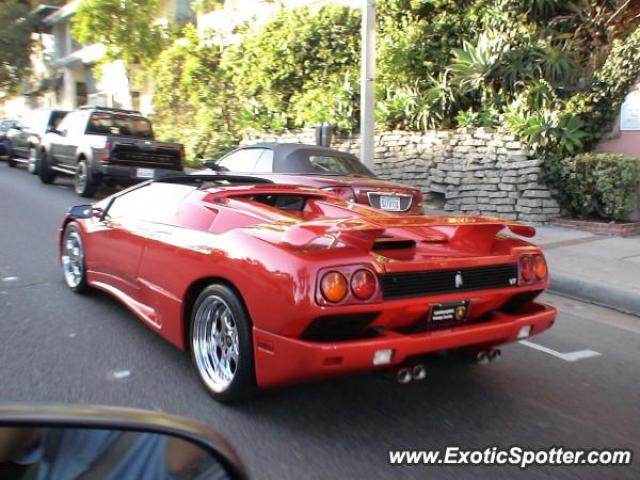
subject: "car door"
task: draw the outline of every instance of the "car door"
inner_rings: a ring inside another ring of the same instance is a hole
[[[49,146],[49,155],[55,164],[62,163],[66,163],[65,159],[67,138],[73,124],[77,112],[71,112],[62,120],[56,130],[47,134],[47,138]]]
[[[58,164],[61,164],[67,167],[75,167],[78,148],[83,136],[86,125],[88,113],[84,111],[75,111],[68,114],[61,122],[58,130],[58,134],[55,135],[51,144],[51,153],[55,158]]]
[[[85,111],[79,111],[77,112],[72,112],[75,114],[73,118],[66,136],[63,151],[64,163],[71,167],[75,167],[77,162],[77,156],[80,144],[82,143],[86,128],[89,113]]]
[[[27,129],[26,125],[20,123],[16,123],[7,131],[6,135],[10,145],[13,156],[21,157],[25,157],[25,146],[27,135]]]
[[[141,186],[114,198],[111,204],[105,206],[103,218],[96,219],[87,256],[87,269],[112,287],[139,303],[141,284],[138,277],[139,263],[148,239],[163,233],[162,221],[171,216],[177,207],[176,195],[172,193],[173,184],[152,183]]]

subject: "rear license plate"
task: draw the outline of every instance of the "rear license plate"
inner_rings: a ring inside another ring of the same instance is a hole
[[[380,196],[380,208],[384,210],[398,211],[401,209],[400,202],[400,197],[394,196]]]
[[[429,317],[430,325],[435,328],[442,326],[445,326],[464,323],[467,318],[469,307],[469,301],[460,301],[456,302],[452,302],[432,305]]]
[[[155,174],[155,170],[154,169],[144,168],[137,168],[136,171],[136,176],[139,178],[154,178]]]

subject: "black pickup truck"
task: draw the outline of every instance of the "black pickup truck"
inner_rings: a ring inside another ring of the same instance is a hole
[[[51,183],[59,173],[75,175],[74,185],[76,193],[84,197],[92,197],[100,184],[104,181],[121,184],[129,184],[183,171],[184,163],[184,150],[182,145],[175,143],[159,142],[155,140],[151,123],[136,111],[91,106],[81,108],[67,114],[57,128],[49,131],[43,138],[37,160],[38,175],[43,183]]]

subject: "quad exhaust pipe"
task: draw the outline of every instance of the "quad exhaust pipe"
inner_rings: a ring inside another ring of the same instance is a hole
[[[475,357],[475,362],[478,364],[485,364],[496,361],[501,359],[501,353],[500,349],[489,349],[487,350],[482,350],[477,353]]]
[[[403,367],[397,370],[396,375],[396,381],[401,384],[407,384],[413,381],[420,381],[425,379],[427,375],[426,367],[422,364],[417,364],[412,366]]]

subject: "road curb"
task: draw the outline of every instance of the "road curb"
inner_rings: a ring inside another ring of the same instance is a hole
[[[551,292],[607,307],[640,317],[640,293],[630,291],[612,287],[602,284],[587,281],[563,274],[556,273],[551,275],[551,280],[549,291]]]

